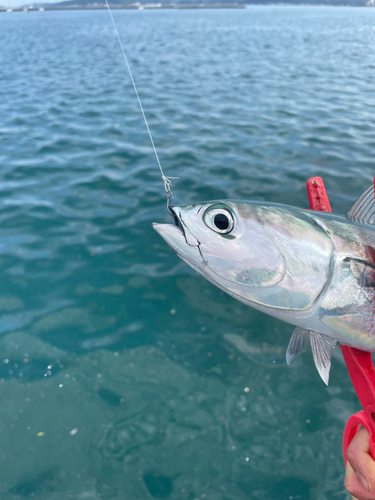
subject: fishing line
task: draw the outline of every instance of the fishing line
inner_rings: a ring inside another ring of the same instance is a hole
[[[146,116],[138,93],[137,89],[127,57],[116,25],[109,5],[108,0],[105,0],[106,5],[112,22],[115,33],[119,42],[126,66],[130,76],[139,105],[142,114],[149,136],[161,175],[163,182],[164,182],[165,196],[167,200],[167,211],[173,216],[172,212],[170,212],[169,206],[169,202],[173,194],[171,190],[172,184],[171,179],[176,179],[179,177],[173,177],[167,178],[164,174],[156,149]]]

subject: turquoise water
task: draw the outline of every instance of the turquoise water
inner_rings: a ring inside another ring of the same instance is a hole
[[[341,436],[346,418],[359,408],[338,349],[335,353],[328,389],[321,382],[309,353],[288,368],[284,355],[293,328],[236,302],[186,267],[151,228],[152,221],[168,222],[161,180],[135,96],[107,12],[103,11],[5,13],[0,16],[0,333],[0,498],[68,499],[275,500],[344,499]],[[272,6],[233,10],[165,11],[114,11],[165,172],[180,179],[174,182],[174,204],[229,198],[257,199],[306,206],[305,181],[314,174],[323,177],[334,211],[343,213],[370,183],[375,171],[375,98],[374,9]]]

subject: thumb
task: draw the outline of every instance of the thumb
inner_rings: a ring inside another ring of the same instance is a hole
[[[369,442],[369,434],[365,428],[360,428],[347,449],[347,460],[348,460],[345,478],[345,488],[354,496],[354,500],[370,500],[375,499],[375,461],[370,457]]]

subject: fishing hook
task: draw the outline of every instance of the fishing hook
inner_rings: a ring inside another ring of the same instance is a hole
[[[170,179],[178,179],[178,177],[173,177],[167,178],[163,173],[162,175],[162,179],[164,183],[165,195],[165,197],[167,201],[167,210],[168,214],[174,217],[174,215],[170,208],[169,204],[171,199],[173,195],[173,193],[171,189],[172,185],[172,183]]]

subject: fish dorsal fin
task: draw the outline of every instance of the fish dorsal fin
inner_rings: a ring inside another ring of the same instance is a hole
[[[375,205],[374,190],[374,186],[372,185],[361,195],[349,210],[346,215],[347,219],[357,223],[375,224]]]
[[[309,331],[298,327],[297,326],[294,330],[288,345],[286,353],[286,360],[288,364],[291,364],[296,358],[299,354],[304,353],[307,349],[309,345],[309,341],[310,333]]]
[[[332,349],[336,346],[337,341],[326,336],[321,334],[310,331],[310,342],[315,365],[324,383],[328,386],[330,368],[331,366],[331,357]]]

